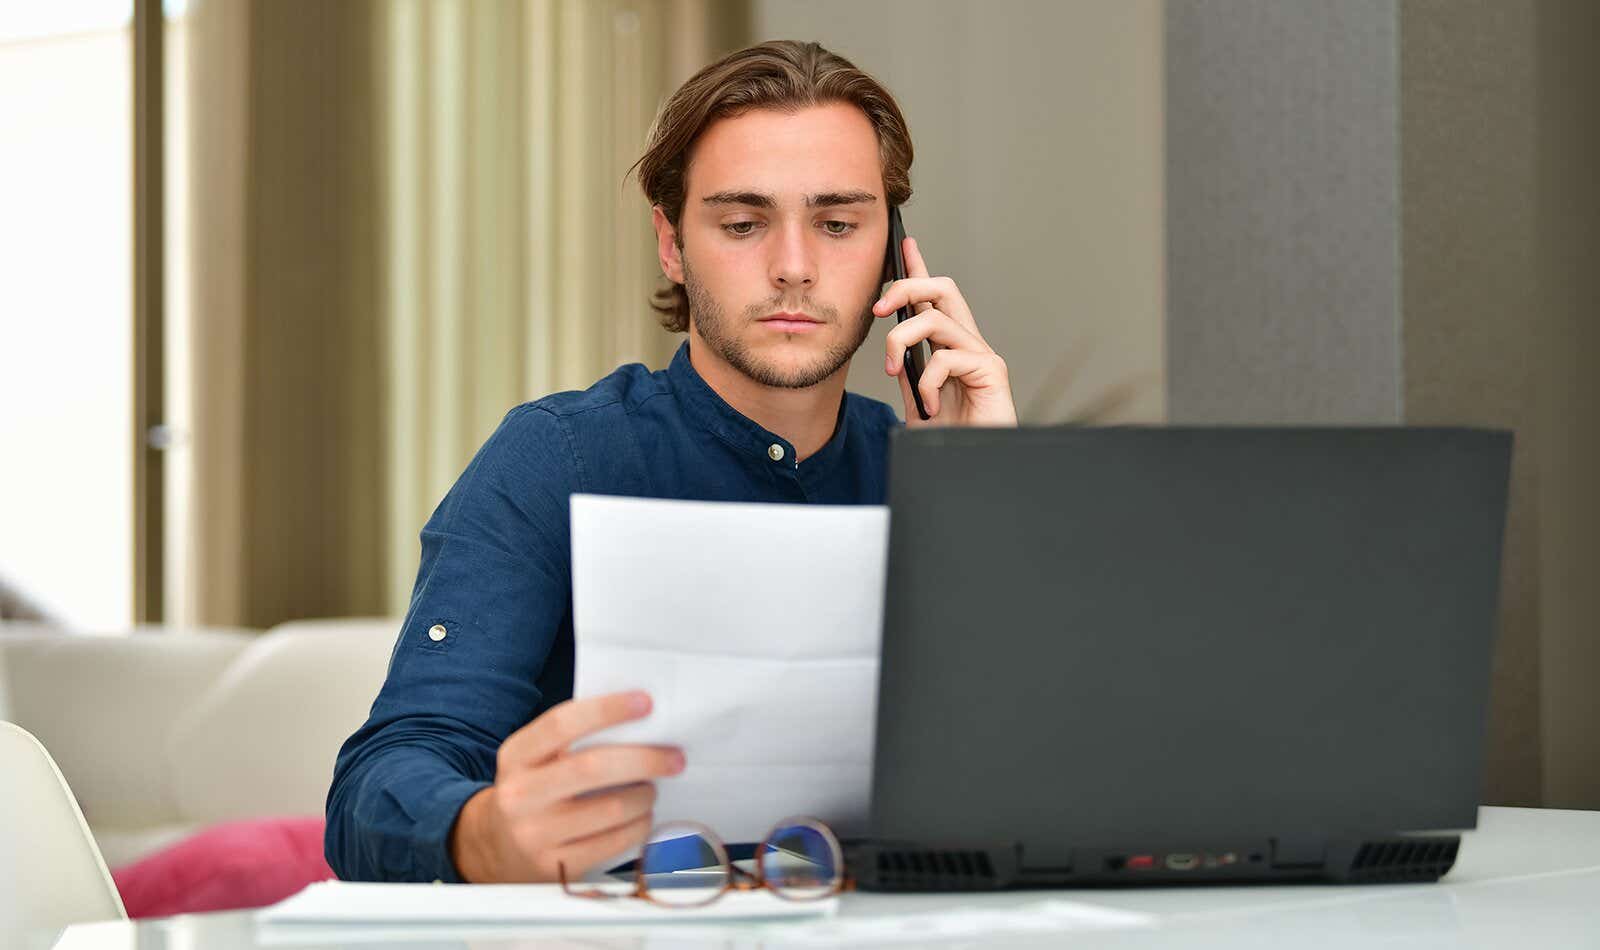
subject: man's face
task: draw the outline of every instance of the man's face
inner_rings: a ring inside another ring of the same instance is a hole
[[[853,104],[828,104],[789,114],[763,109],[715,122],[702,133],[689,154],[686,199],[678,231],[681,247],[681,277],[689,296],[691,329],[728,364],[761,384],[786,388],[810,388],[842,369],[869,334],[873,319],[870,308],[880,288],[887,233],[887,215],[876,135],[867,117]]]

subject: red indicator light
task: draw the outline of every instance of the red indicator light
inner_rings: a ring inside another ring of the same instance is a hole
[[[1130,870],[1149,870],[1154,868],[1156,863],[1155,856],[1147,854],[1129,856],[1125,866]]]

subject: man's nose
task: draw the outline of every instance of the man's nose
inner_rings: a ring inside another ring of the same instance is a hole
[[[771,265],[771,275],[775,285],[783,289],[809,288],[816,280],[816,267],[814,257],[808,244],[803,224],[786,226],[780,231]]]

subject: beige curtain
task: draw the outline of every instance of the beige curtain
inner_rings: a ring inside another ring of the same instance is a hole
[[[194,402],[190,556],[169,621],[265,626],[296,617],[401,612],[417,568],[420,526],[509,407],[555,390],[587,386],[625,361],[661,367],[679,340],[655,324],[647,299],[657,273],[647,207],[626,170],[638,156],[658,103],[699,66],[749,40],[747,0],[196,0],[190,11],[192,379]]]
[[[189,260],[192,408],[190,553],[166,619],[173,622],[267,626],[291,617],[369,613],[382,608],[381,507],[372,483],[381,473],[380,389],[374,354],[381,339],[376,278],[378,222],[369,168],[374,147],[373,2],[322,3],[317,0],[198,0],[189,9]]]
[[[625,172],[638,157],[658,105],[682,80],[716,55],[745,43],[744,4],[688,0],[483,0],[403,0],[380,8],[384,140],[380,172],[385,210],[386,388],[387,609],[400,612],[408,600],[417,565],[419,528],[509,407],[554,391],[586,387],[624,362],[663,366],[681,338],[659,329],[647,304],[658,270],[647,204]]]

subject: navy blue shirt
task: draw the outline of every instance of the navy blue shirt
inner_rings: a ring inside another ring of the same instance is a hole
[[[569,497],[574,492],[699,500],[881,505],[885,499],[888,433],[900,421],[889,405],[848,392],[841,403],[833,436],[821,450],[797,465],[793,445],[734,410],[693,370],[685,342],[665,371],[652,372],[639,363],[622,367],[586,391],[555,394],[511,409],[421,530],[421,564],[386,677],[366,723],[346,741],[338,756],[327,802],[325,857],[342,880],[461,881],[448,853],[448,835],[465,800],[493,782],[498,744],[544,711],[572,695],[574,651],[570,578]]]

